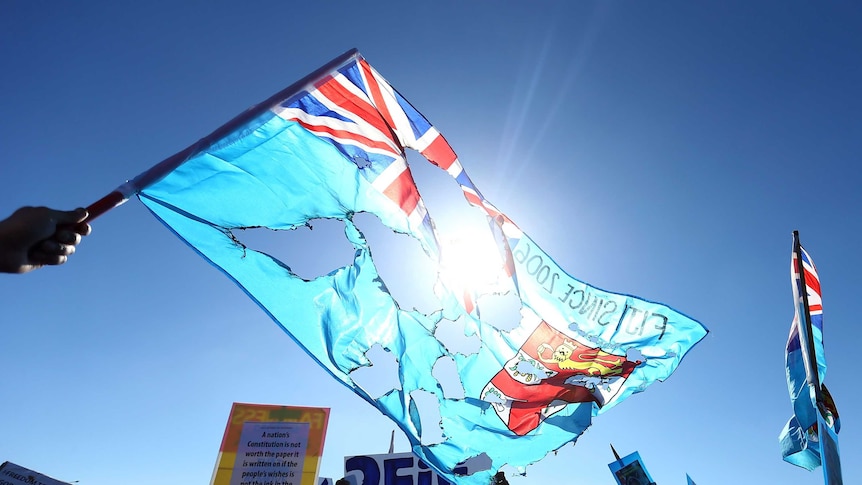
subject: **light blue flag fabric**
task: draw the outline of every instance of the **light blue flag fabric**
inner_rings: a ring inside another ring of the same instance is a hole
[[[800,425],[797,416],[793,415],[782,430],[779,439],[779,444],[783,459],[788,462],[810,471],[815,469],[821,465],[819,446],[819,440],[816,428],[812,426],[804,428]]]
[[[688,474],[686,474],[687,484],[688,485],[696,485],[695,483]]]
[[[602,291],[568,275],[506,216],[485,200],[464,172],[448,142],[355,51],[254,117],[194,149],[180,162],[144,174],[130,183],[142,202],[179,237],[236,283],[320,365],[334,377],[397,423],[409,439],[415,453],[444,477],[459,483],[486,485],[504,463],[521,470],[564,444],[575,441],[595,416],[657,380],[667,379],[687,352],[707,334],[704,325],[669,307],[632,296]],[[433,224],[407,167],[404,148],[414,148],[457,180],[468,202],[488,215],[503,253],[499,277],[517,291],[523,305],[516,329],[504,332],[479,318],[476,289],[462,287],[442,269],[436,289],[441,310],[427,314],[401,309],[377,271],[368,243],[353,222],[354,213],[372,213],[393,230],[413,236],[432,259],[440,256]],[[241,244],[243,228],[294,229],[320,217],[340,220],[355,251],[353,263],[307,282],[295,274],[285,262]],[[396,357],[401,387],[375,399],[353,381],[350,373],[371,363],[365,354],[378,344]],[[442,319],[464,321],[467,335],[477,335],[483,345],[471,355],[450,352],[434,334]],[[423,445],[421,419],[414,397],[416,391],[427,391],[437,397],[444,442]],[[465,397],[447,396],[431,371],[443,356],[455,360]],[[460,463],[485,454],[492,468],[463,477],[455,471]]]
[[[802,426],[794,414],[782,430],[779,439],[780,450],[785,461],[811,471],[820,466],[822,462],[821,453],[821,434],[825,431],[837,435],[841,428],[840,418],[828,388],[823,384],[822,389],[824,400],[825,419],[821,416],[815,416],[818,421],[815,425]],[[819,422],[826,422],[829,430],[819,430]]]

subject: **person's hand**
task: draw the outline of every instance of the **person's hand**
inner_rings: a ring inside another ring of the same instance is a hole
[[[43,207],[22,207],[5,220],[0,221],[0,272],[15,273],[25,273],[46,265],[57,265],[65,263],[69,256],[73,254],[82,237],[90,233],[91,227],[84,221],[88,215],[86,209],[80,208],[70,211],[61,211]]]

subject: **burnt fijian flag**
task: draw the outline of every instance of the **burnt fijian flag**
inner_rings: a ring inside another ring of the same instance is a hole
[[[481,194],[442,135],[356,51],[351,51],[118,189],[116,198],[137,194],[150,211],[198,253],[234,281],[319,364],[334,377],[398,424],[409,438],[414,453],[449,480],[464,484],[486,485],[505,463],[520,469],[579,437],[595,416],[652,383],[668,378],[689,350],[706,335],[705,326],[668,306],[628,295],[603,291],[570,276],[512,221]],[[439,244],[434,223],[407,164],[408,147],[450,174],[466,198],[448,201],[481,211],[490,223],[476,229],[492,232],[490,254],[500,250],[498,288],[517,291],[522,311],[509,317],[520,325],[507,333],[480,319],[477,304],[483,292],[460,283],[441,266],[435,290],[441,309],[430,313],[403,310],[389,292],[372,258],[370,247],[353,220],[354,213],[371,213],[392,230],[410,235],[433,260],[459,250]],[[308,282],[296,275],[288,262],[241,244],[243,228],[295,229],[321,217],[343,221],[346,238],[355,250],[352,263]],[[391,352],[398,362],[400,387],[376,398],[352,380],[351,372],[371,364],[366,354],[375,344]],[[471,355],[450,352],[434,332],[442,319],[464,322],[466,335],[478,335],[483,345]],[[431,392],[437,399],[443,442],[423,444],[422,415],[414,397],[418,391]],[[454,360],[465,396],[448,396],[432,371],[440,358]],[[459,464],[474,457],[490,460],[490,469],[459,477]]]

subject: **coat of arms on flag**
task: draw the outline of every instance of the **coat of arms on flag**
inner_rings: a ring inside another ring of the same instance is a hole
[[[630,362],[625,355],[612,354],[579,342],[576,336],[567,334],[550,326],[547,322],[542,321],[517,352],[490,381],[482,392],[481,399],[492,403],[494,410],[511,431],[519,435],[524,435],[535,429],[541,421],[573,403],[594,402],[601,406],[619,390],[623,382],[641,361]]]

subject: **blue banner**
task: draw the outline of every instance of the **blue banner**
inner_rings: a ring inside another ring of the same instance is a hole
[[[651,477],[642,461],[638,452],[634,452],[608,465],[618,485],[650,485],[654,483]]]

